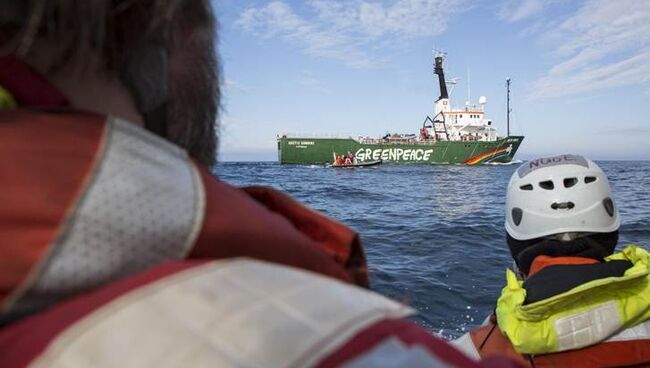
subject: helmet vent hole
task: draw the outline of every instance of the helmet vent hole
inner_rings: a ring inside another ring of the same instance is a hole
[[[554,188],[554,186],[553,181],[549,180],[544,181],[540,182],[539,181],[539,185],[542,189],[549,190],[553,190]]]
[[[516,226],[519,226],[521,222],[523,215],[523,210],[520,208],[516,207],[511,210],[511,214],[513,221]]]
[[[572,187],[578,183],[578,179],[574,177],[572,178],[565,178],[563,181],[563,183],[565,188],[569,188]]]
[[[587,176],[584,178],[584,182],[587,184],[594,182],[598,179],[597,178],[593,176]]]
[[[608,197],[603,200],[603,204],[605,208],[606,211],[610,217],[614,217],[614,205],[612,199]]]
[[[553,210],[563,209],[567,209],[569,210],[574,208],[575,206],[575,204],[574,203],[569,201],[570,202],[559,202],[561,203],[556,202],[550,205]]]
[[[533,185],[531,184],[528,184],[520,186],[521,191],[522,190],[531,191],[533,190]]]

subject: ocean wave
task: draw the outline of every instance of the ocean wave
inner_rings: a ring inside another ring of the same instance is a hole
[[[513,263],[505,240],[504,219],[505,190],[511,175],[521,161],[506,163],[471,166],[419,165],[382,165],[372,170],[317,170],[321,167],[260,163],[219,164],[215,171],[223,180],[238,185],[262,184],[276,186],[300,201],[349,225],[361,235],[370,269],[371,286],[377,291],[415,307],[420,312],[412,320],[447,338],[454,338],[481,323],[492,310],[504,282],[504,270]],[[646,192],[650,185],[650,162],[599,162],[610,178],[616,203],[621,212],[620,243],[632,242],[650,248],[650,195]]]
[[[498,162],[488,162],[483,165],[503,166],[518,165],[523,163],[525,161],[519,160],[512,160],[512,161],[504,163]]]

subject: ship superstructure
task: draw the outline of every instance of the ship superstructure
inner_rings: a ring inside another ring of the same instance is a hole
[[[312,138],[300,136],[279,135],[278,140],[278,153],[280,163],[294,163],[315,164],[329,162],[336,153],[353,152],[358,161],[380,160],[397,163],[458,163],[473,164],[489,162],[510,162],[524,136],[514,136],[498,137],[491,120],[485,117],[487,98],[481,95],[477,104],[466,103],[463,108],[452,108],[444,74],[445,54],[438,53],[434,58],[433,70],[438,80],[440,95],[434,103],[434,114],[425,118],[418,134],[387,134],[382,137],[361,136],[356,139],[348,138]],[[510,112],[508,99],[508,113]]]
[[[425,138],[423,133],[421,138],[440,140],[463,141],[485,141],[489,142],[497,140],[496,128],[492,124],[490,119],[485,118],[485,107],[487,103],[487,99],[484,95],[479,98],[478,104],[472,104],[468,101],[463,108],[452,108],[447,90],[447,82],[445,79],[443,67],[444,59],[444,55],[440,54],[434,58],[434,72],[438,77],[440,89],[440,97],[434,102],[434,109],[435,113],[433,119],[426,117],[422,132],[427,134]]]

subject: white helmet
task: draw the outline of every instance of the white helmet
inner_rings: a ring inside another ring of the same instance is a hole
[[[505,227],[508,234],[518,240],[526,240],[564,233],[606,233],[616,231],[620,225],[619,212],[612,199],[610,187],[606,175],[594,162],[581,156],[567,154],[557,156],[532,160],[520,166],[512,176],[508,185],[506,200],[506,218]]]

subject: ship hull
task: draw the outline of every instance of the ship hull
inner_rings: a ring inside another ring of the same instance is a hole
[[[447,141],[406,143],[362,144],[351,138],[292,138],[284,137],[278,138],[278,161],[282,164],[323,164],[332,162],[334,154],[343,154],[351,151],[360,162],[381,160],[385,163],[408,164],[462,164],[473,165],[485,163],[506,163],[512,160],[524,137],[520,136],[509,136],[492,142],[470,141]]]

